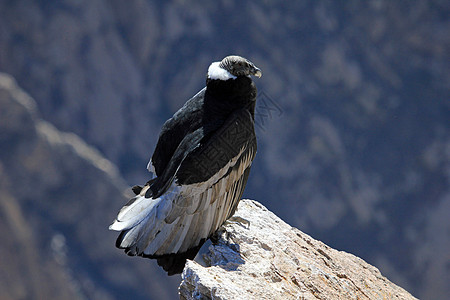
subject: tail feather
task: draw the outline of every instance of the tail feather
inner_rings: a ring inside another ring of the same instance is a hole
[[[191,246],[192,241],[198,242],[197,239],[200,240],[199,236],[200,231],[203,232],[208,232],[208,234],[200,236],[202,238],[209,237],[210,233],[209,232],[214,228],[205,228],[207,224],[205,224],[205,216],[212,217],[210,218],[214,219],[214,211],[217,205],[217,201],[214,201],[206,210],[199,214],[196,214],[194,220],[189,224],[187,232],[184,238],[180,243],[179,252],[184,252],[188,251]],[[196,227],[200,227],[203,229],[199,231]]]
[[[189,224],[191,219],[192,219],[192,216],[186,215],[182,215],[172,223],[174,224],[173,230],[166,240],[159,248],[157,252],[160,253],[171,253],[169,252],[177,253],[179,249],[176,248],[176,245],[180,239],[184,239],[185,235],[186,224]]]
[[[186,262],[186,258],[192,260],[196,255],[206,239],[202,239],[198,245],[194,247],[183,253],[171,254],[164,255],[157,258],[157,263],[167,272],[169,276],[176,274],[178,274],[182,272]]]
[[[182,244],[179,251],[183,252],[187,251],[191,246],[192,248],[192,243],[193,243],[197,244],[198,242],[195,236],[196,232],[196,228],[198,227],[198,224],[204,221],[200,219],[198,215],[194,218],[193,218],[189,224],[185,224],[190,227],[189,228]]]
[[[148,253],[150,255],[161,255],[166,253],[158,253],[158,251],[161,247],[168,239],[172,232],[175,225],[175,222],[171,224],[166,224],[159,230],[155,233],[153,238],[146,248],[142,249],[144,254]]]
[[[185,219],[182,226],[180,228],[181,233],[180,234],[179,239],[178,239],[173,247],[173,252],[176,253],[180,252],[180,249],[183,243],[184,242],[194,215],[186,215]]]
[[[123,236],[119,248],[124,249],[127,254],[132,255],[139,255],[145,249],[154,237],[156,233],[161,229],[163,225],[161,222],[157,222],[155,218],[147,218],[134,227],[122,232],[126,232]]]
[[[110,225],[109,229],[112,230],[119,231],[128,229],[134,227],[144,219],[148,217],[151,212],[155,210],[152,209],[158,204],[160,199],[155,199],[147,198],[140,196],[135,196],[121,209],[115,221]]]

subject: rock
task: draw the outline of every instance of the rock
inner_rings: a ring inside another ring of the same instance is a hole
[[[383,276],[378,269],[352,254],[336,250],[285,223],[273,213],[256,201],[242,200],[234,217],[237,221],[229,221],[219,234],[218,241],[203,248],[194,261],[188,261],[182,275],[182,281],[179,289],[180,299],[416,299],[412,295]]]

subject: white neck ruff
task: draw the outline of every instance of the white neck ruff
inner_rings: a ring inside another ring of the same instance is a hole
[[[231,74],[231,73],[224,69],[219,66],[220,62],[214,62],[209,66],[208,71],[208,78],[215,80],[221,80],[236,79],[237,77]]]

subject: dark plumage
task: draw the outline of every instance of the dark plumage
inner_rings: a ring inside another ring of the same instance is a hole
[[[254,115],[257,90],[250,75],[261,76],[261,71],[246,59],[238,56],[228,56],[220,62],[212,63],[209,68],[205,87],[191,99],[164,124],[148,168],[155,176],[143,186],[133,186],[133,191],[136,195],[122,208],[110,229],[121,231],[116,243],[117,247],[124,249],[127,254],[155,258],[169,274],[181,272],[186,258],[193,258],[204,241],[210,237],[234,212],[245,188],[252,161],[256,153],[256,138],[254,130]]]

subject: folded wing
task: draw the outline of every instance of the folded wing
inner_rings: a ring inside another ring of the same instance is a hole
[[[203,128],[198,131],[186,136],[175,151],[163,172],[147,186],[121,210],[115,222],[111,225],[109,229],[122,231],[116,243],[119,248],[123,248],[130,255],[139,255],[153,257],[158,257],[170,254],[183,253],[197,246],[204,240],[211,236],[234,212],[245,188],[252,161],[256,153],[256,141],[253,118],[247,109],[242,109],[233,113],[219,130],[211,133],[205,132]]]

